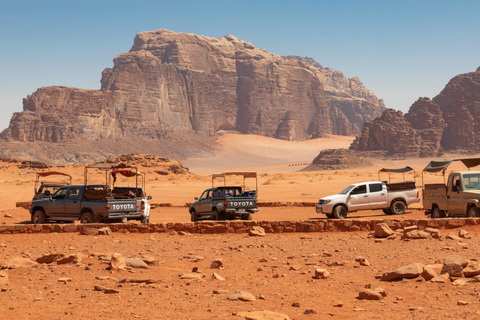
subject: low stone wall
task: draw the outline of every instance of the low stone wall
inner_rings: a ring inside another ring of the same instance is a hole
[[[373,231],[376,224],[385,223],[393,230],[400,229],[410,226],[415,225],[421,230],[426,228],[449,229],[460,228],[468,225],[472,226],[480,224],[480,218],[447,218],[445,219],[394,220],[389,219],[367,220],[344,219],[340,220],[331,219],[325,220],[274,221],[243,221],[243,220],[219,222],[211,221],[191,223],[169,223],[147,224],[129,223],[95,224],[84,225],[80,224],[46,224],[40,225],[28,224],[0,225],[0,234],[37,233],[48,233],[79,232],[86,228],[96,228],[109,227],[112,232],[133,233],[170,233],[173,231],[200,234],[246,233],[254,226],[263,227],[266,233],[298,233],[321,232],[344,232]]]

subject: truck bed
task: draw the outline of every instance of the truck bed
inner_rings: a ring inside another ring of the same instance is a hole
[[[396,191],[401,190],[414,189],[416,188],[415,183],[414,181],[405,181],[407,182],[389,183],[388,182],[387,187],[389,190]]]
[[[435,184],[425,184],[423,191],[423,198],[442,198],[446,197],[447,189],[446,185],[441,183],[437,183]]]

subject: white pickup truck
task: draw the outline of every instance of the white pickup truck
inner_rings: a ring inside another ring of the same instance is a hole
[[[388,215],[405,213],[406,209],[410,204],[420,202],[419,193],[414,182],[404,182],[388,184],[382,181],[372,181],[353,184],[346,188],[338,194],[321,198],[316,206],[316,213],[324,214],[329,218],[334,218],[341,219],[347,217],[348,212],[366,210],[383,209],[384,213]]]

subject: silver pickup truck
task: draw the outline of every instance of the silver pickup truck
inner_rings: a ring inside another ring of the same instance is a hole
[[[70,221],[79,220],[83,223],[105,222],[113,220],[117,220],[126,221],[130,219],[143,220],[145,212],[141,210],[142,207],[141,200],[134,196],[129,199],[113,199],[109,186],[103,185],[71,185],[61,187],[53,195],[46,198],[33,201],[30,208],[31,218],[31,222],[35,224],[41,224],[50,221]]]
[[[245,186],[245,178],[257,178],[256,172],[225,172],[227,173],[215,174],[212,175],[212,187],[204,191],[200,198],[195,198],[196,201],[191,204],[189,210],[191,217],[191,221],[195,222],[202,218],[210,218],[213,220],[224,220],[230,218],[240,218],[243,220],[252,220],[252,214],[258,211],[257,198],[257,180],[255,184],[255,190],[247,190]],[[226,178],[230,176],[243,176],[243,188],[239,186],[226,186]],[[224,178],[224,186],[215,187],[214,182],[216,178]]]

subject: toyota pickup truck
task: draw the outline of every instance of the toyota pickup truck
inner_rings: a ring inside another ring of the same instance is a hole
[[[195,197],[196,201],[190,204],[189,210],[191,217],[191,221],[195,222],[201,219],[224,220],[232,218],[240,218],[243,220],[252,220],[252,214],[258,211],[257,196],[257,181],[255,184],[255,190],[248,190],[245,186],[245,178],[257,178],[256,172],[225,172],[227,173],[215,174],[212,175],[212,188],[205,190],[199,198]],[[237,186],[226,186],[226,177],[235,176],[243,176],[243,187]],[[224,186],[215,187],[214,182],[216,178],[224,178]]]
[[[480,171],[475,171],[456,171],[449,173],[447,180],[442,183],[436,183],[424,184],[422,195],[425,214],[431,216],[431,218],[459,217],[479,217],[480,209]],[[460,158],[462,159],[440,160],[433,160],[423,169],[422,180],[424,171],[432,173],[438,172],[442,172],[445,180],[445,172],[447,168],[452,162],[461,161],[468,169],[480,165],[480,158]]]
[[[115,220],[126,221],[130,219],[141,219],[145,213],[141,210],[143,201],[135,197],[123,199],[114,199],[110,189],[107,185],[70,185],[61,187],[52,195],[46,198],[33,201],[30,208],[31,222],[35,224],[42,224],[48,221],[70,221],[79,220],[83,223],[105,222]]]
[[[420,202],[419,193],[413,182],[387,183],[383,181],[372,181],[353,184],[346,188],[338,194],[321,198],[316,205],[316,213],[324,214],[329,218],[334,218],[339,219],[346,218],[348,213],[356,211],[382,209],[384,213],[388,215],[397,214],[404,214],[409,205],[415,203]]]

